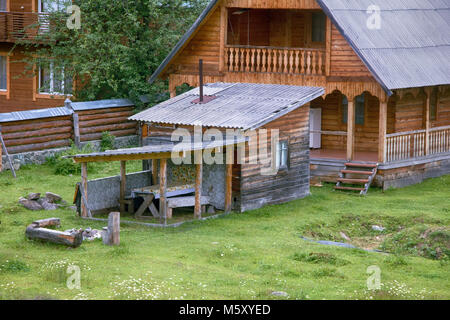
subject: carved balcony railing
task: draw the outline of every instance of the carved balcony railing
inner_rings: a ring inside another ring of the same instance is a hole
[[[49,28],[49,18],[48,14],[36,13],[10,12],[0,12],[0,41],[7,42],[15,42],[23,39],[28,40],[32,40],[39,34],[47,32]]]
[[[246,72],[269,73],[302,74],[300,75],[325,75],[325,59],[326,53],[325,49],[299,48],[286,48],[247,46],[240,46],[234,45],[225,47],[225,70],[229,72]]]
[[[424,130],[418,130],[414,131],[390,134],[386,136],[386,162],[392,162],[416,158],[450,152],[450,126],[438,127],[430,129],[428,133]]]

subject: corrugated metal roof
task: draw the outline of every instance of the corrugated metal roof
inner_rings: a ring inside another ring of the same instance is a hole
[[[159,144],[135,148],[122,149],[86,154],[80,154],[72,156],[66,156],[66,158],[82,159],[91,158],[104,158],[121,156],[142,155],[156,154],[176,152],[190,152],[198,150],[208,150],[220,147],[240,144],[245,142],[248,140],[243,136],[237,136],[232,139],[217,140],[209,141],[205,141],[198,143],[191,142]]]
[[[403,88],[450,84],[450,1],[445,0],[318,0],[319,4],[347,40],[375,77],[387,91]],[[380,7],[380,29],[368,28],[367,22],[370,15],[367,11],[369,7],[374,5]]]
[[[0,113],[0,123],[19,121],[53,117],[68,116],[72,115],[73,111],[65,107],[56,107],[58,108],[53,108],[33,110],[13,112],[7,113]]]
[[[129,107],[134,106],[134,104],[131,100],[125,99],[110,99],[108,100],[101,100],[85,102],[71,102],[71,106],[74,111],[78,111],[98,109],[111,108],[125,107]]]
[[[182,125],[201,125],[207,127],[232,128],[247,130],[260,127],[298,108],[324,94],[324,88],[265,84],[229,83],[216,83],[214,84],[207,84],[204,88],[205,95],[213,95],[217,98],[205,104],[194,104],[194,100],[199,98],[199,89],[197,88],[157,105],[129,118],[131,120],[156,123]]]

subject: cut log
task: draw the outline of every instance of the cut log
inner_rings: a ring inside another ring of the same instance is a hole
[[[52,218],[50,219],[38,220],[29,225],[26,229],[26,234],[27,238],[34,240],[36,239],[69,246],[72,247],[78,247],[82,244],[83,238],[82,234],[82,230],[71,233],[67,232],[62,232],[54,230],[43,228],[43,226],[59,226],[61,221],[57,218]]]
[[[118,212],[113,212],[109,214],[108,221],[108,227],[106,231],[104,231],[103,236],[103,243],[106,245],[119,245],[120,243],[120,213]]]

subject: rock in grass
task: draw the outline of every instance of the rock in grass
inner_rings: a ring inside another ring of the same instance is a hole
[[[287,293],[283,291],[275,291],[271,293],[273,296],[288,297],[288,293]]]
[[[50,192],[46,192],[46,198],[47,198],[49,202],[53,203],[62,201],[63,200],[61,196],[57,194]]]
[[[26,209],[35,211],[42,210],[43,210],[43,207],[36,201],[29,200],[25,198],[21,197],[19,200],[19,204],[20,204],[26,208]]]
[[[352,240],[343,232],[340,232],[340,236],[347,241],[348,241]]]
[[[42,198],[37,201],[37,202],[41,205],[43,209],[50,211],[53,210],[55,210],[59,207],[56,204],[52,203],[46,198]]]
[[[40,198],[41,194],[39,193],[30,193],[27,197],[28,200],[38,200]]]
[[[375,225],[373,225],[372,228],[372,230],[376,231],[380,231],[381,232],[385,230],[385,228],[381,226]]]

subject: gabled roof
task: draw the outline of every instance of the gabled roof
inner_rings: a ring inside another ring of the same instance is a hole
[[[392,89],[450,84],[450,1],[446,0],[317,0],[318,3],[332,21],[383,88],[390,94]],[[150,78],[151,83],[161,74],[171,61],[191,38],[209,15],[219,5],[220,0],[212,0],[197,20],[162,63]],[[366,10],[372,5],[377,5],[381,10],[381,29],[370,30],[367,26],[369,15]]]
[[[307,87],[280,85],[236,83],[215,83],[204,86],[204,94],[216,98],[203,104],[192,103],[199,98],[199,89],[197,88],[162,103],[130,117],[130,120],[152,123],[179,125],[201,125],[205,127],[228,128],[247,130],[255,129],[275,120],[288,113],[323,95],[325,89],[316,87]]]
[[[444,0],[316,0],[320,5],[384,89],[389,90],[404,88],[450,84],[450,1]],[[380,28],[376,29],[367,27],[367,22],[370,15],[368,8],[374,5],[380,7]]]

